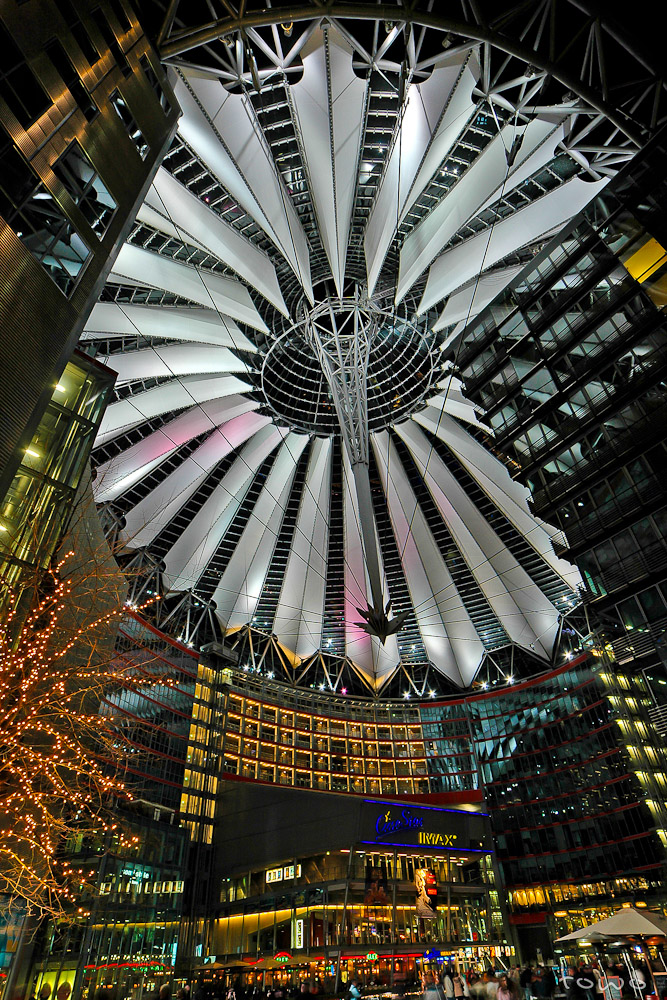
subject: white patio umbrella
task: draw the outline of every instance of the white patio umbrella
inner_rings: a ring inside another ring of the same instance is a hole
[[[660,996],[651,964],[650,954],[645,943],[645,938],[658,937],[667,937],[667,921],[659,915],[645,911],[640,911],[632,907],[627,907],[619,910],[610,917],[557,939],[557,943],[583,939],[596,941],[623,937],[640,939],[656,996]]]
[[[648,911],[640,911],[632,907],[627,907],[619,910],[610,917],[557,939],[558,942],[562,942],[580,939],[599,939],[621,937],[637,937],[642,938],[660,936],[667,936],[667,921],[658,915]]]

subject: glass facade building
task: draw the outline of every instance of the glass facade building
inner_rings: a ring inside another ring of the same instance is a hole
[[[666,842],[664,805],[666,755],[650,721],[651,696],[646,679],[612,667],[605,655],[583,654],[526,683],[506,684],[475,696],[418,703],[392,702],[375,705],[287,690],[253,674],[242,677],[243,689],[228,688],[221,761],[227,779],[369,795],[405,796],[410,801],[463,805],[488,811],[500,878],[516,940],[527,955],[539,946],[547,954],[551,939],[609,912],[637,894],[661,907]]]
[[[79,485],[86,471],[91,448],[114,383],[113,373],[82,352],[76,350],[52,391],[52,397],[29,444],[25,449],[18,469],[0,506],[0,573],[4,586],[15,592],[25,578],[34,584],[35,574],[46,569],[62,536],[66,521],[74,514],[73,506]],[[0,606],[7,595],[6,591],[0,597]]]
[[[664,470],[667,457],[667,329],[664,318],[667,266],[667,220],[665,216],[665,138],[663,133],[524,269],[465,332],[457,359],[467,394],[484,413],[494,431],[496,446],[511,458],[515,477],[531,487],[533,512],[559,526],[567,540],[560,553],[580,567],[584,581],[584,599],[618,661],[632,670],[648,670],[654,679],[653,698],[661,700],[657,679],[664,673],[667,614],[667,531]]]
[[[62,2],[43,2],[34,15],[18,4],[3,4],[0,26],[3,65],[0,71],[0,280],[4,291],[0,301],[0,323],[4,333],[0,345],[0,498],[7,491],[83,329],[83,324],[110,269],[177,123],[178,107],[159,62],[134,13],[121,2]]]
[[[468,965],[550,951],[553,938],[609,914],[624,902],[638,902],[662,910],[667,827],[664,816],[667,758],[649,718],[651,699],[646,678],[613,666],[603,650],[586,651],[528,682],[499,684],[479,694],[420,702],[364,700],[291,687],[233,659],[223,646],[204,655],[161,633],[129,611],[118,640],[117,667],[124,680],[109,696],[104,711],[114,716],[127,751],[129,776],[137,801],[129,820],[137,840],[130,849],[107,851],[77,930],[51,931],[48,954],[34,972],[34,983],[84,975],[89,986],[103,984],[120,964],[128,994],[156,989],[164,975],[188,977],[194,967],[215,961],[225,977],[242,961],[252,984],[279,955],[289,955],[276,978],[336,980],[354,974],[399,982],[420,972],[425,953],[432,949]],[[424,922],[417,909],[414,879],[420,870],[432,871],[439,890],[436,916]],[[412,831],[388,826],[405,816],[425,820]],[[94,845],[78,845],[82,860],[94,862]]]

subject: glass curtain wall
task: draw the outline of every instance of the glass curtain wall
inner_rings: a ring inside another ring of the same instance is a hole
[[[28,574],[47,567],[67,521],[73,514],[72,505],[87,462],[91,447],[116,377],[110,371],[77,351],[53,388],[52,396],[29,445],[25,448],[20,466],[0,507],[0,575],[9,589],[16,588]],[[0,608],[4,598],[0,592]]]
[[[266,892],[265,869],[225,881],[221,894],[225,915],[215,922],[211,949],[224,962],[241,955],[261,957],[271,952],[303,950],[307,953],[330,947],[384,947],[435,943],[462,944],[502,942],[503,938],[501,916],[490,854],[423,856],[403,852],[369,853],[353,849],[296,860],[293,883],[280,893]],[[435,917],[428,920],[417,915],[415,903],[415,870],[428,867],[434,874],[439,891]]]

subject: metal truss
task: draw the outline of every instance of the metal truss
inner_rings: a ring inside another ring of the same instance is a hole
[[[427,2],[362,5],[343,3],[291,4],[225,3],[217,19],[201,25],[191,20],[191,6],[172,0],[161,33],[163,57],[177,66],[194,66],[218,76],[225,88],[243,90],[258,132],[269,146],[310,242],[313,280],[329,276],[329,267],[321,246],[297,117],[293,112],[289,86],[302,73],[301,52],[322,21],[334,24],[353,50],[353,68],[367,86],[362,160],[373,168],[357,181],[348,250],[347,274],[364,280],[363,243],[365,227],[404,108],[408,85],[425,80],[442,59],[459,51],[474,53],[480,65],[479,85],[473,93],[477,106],[466,129],[401,224],[386,258],[378,287],[393,283],[398,250],[408,234],[439,202],[489,140],[507,121],[524,124],[555,106],[568,118],[566,133],[555,154],[569,159],[577,174],[595,180],[615,174],[664,118],[663,84],[658,71],[647,65],[604,20],[587,11],[581,0],[542,0],[529,5],[465,0],[448,6],[448,16],[433,13]],[[168,156],[164,165],[235,227],[257,239],[257,228],[236,201],[186,150]],[[287,263],[266,244],[280,275],[286,301],[291,308],[299,289],[290,287]],[[476,233],[493,225],[497,215],[488,210],[483,218],[471,221]],[[507,204],[498,205],[502,218],[524,204],[518,191]],[[259,308],[270,329],[282,318],[261,303]],[[529,178],[525,204],[539,195],[536,178]],[[555,184],[567,179],[561,170]]]
[[[114,554],[118,553],[122,547],[122,533],[125,526],[125,518],[112,504],[107,503],[98,507],[98,513],[102,529],[110,548]]]
[[[368,680],[348,658],[329,655],[321,650],[302,660],[280,643],[275,636],[262,632],[248,625],[236,631],[228,632],[224,642],[238,654],[240,668],[246,672],[263,675],[270,679],[280,680],[298,688],[310,688],[324,692],[372,697],[377,696]]]
[[[128,582],[128,595],[126,603],[133,610],[139,610],[150,607],[161,601],[165,590],[162,577],[164,566],[163,562],[145,549],[140,549],[127,561],[122,561],[122,567]]]
[[[204,600],[191,591],[186,591],[181,593],[165,597],[155,608],[154,618],[156,623],[160,628],[187,645],[199,649],[207,643],[219,641],[222,637],[222,631],[215,614],[215,607],[212,602]]]
[[[374,532],[369,477],[368,388],[367,379],[371,347],[382,318],[381,311],[361,293],[359,285],[355,285],[354,297],[324,300],[308,313],[304,329],[322,369],[330,389],[338,419],[341,435],[349,457],[356,488],[364,553],[374,608],[383,609],[382,584]]]
[[[354,295],[340,298],[327,297],[306,314],[304,326],[305,334],[319,362],[330,389],[339,424],[341,436],[347,451],[354,481],[359,512],[359,523],[372,600],[368,609],[358,609],[364,621],[362,628],[383,641],[399,629],[408,614],[403,613],[389,620],[390,602],[385,606],[376,538],[369,472],[370,450],[368,412],[368,373],[372,346],[384,323],[395,326],[395,316],[382,309],[359,284],[354,284]]]
[[[664,118],[663,84],[655,71],[580,0],[542,0],[515,4],[490,0],[452,0],[444,17],[432,0],[370,4],[320,2],[297,5],[260,0],[209,0],[210,22],[194,23],[191,5],[171,0],[160,38],[163,58],[177,65],[197,65],[218,76],[224,87],[245,92],[249,113],[270,150],[309,240],[313,282],[331,282],[331,271],[320,241],[303,144],[289,89],[302,73],[301,52],[325,17],[345,37],[353,52],[352,69],[367,84],[360,154],[370,177],[356,180],[346,273],[355,290],[347,298],[320,295],[318,305],[296,324],[308,335],[331,393],[355,481],[359,521],[374,607],[359,611],[369,624],[361,626],[379,637],[389,624],[389,608],[384,608],[369,477],[369,407],[367,374],[370,345],[381,324],[397,321],[364,296],[363,238],[369,213],[385,175],[391,142],[395,142],[409,84],[426,80],[445,53],[471,52],[481,65],[474,112],[427,187],[410,208],[388,251],[378,289],[393,296],[399,249],[405,238],[452,189],[460,175],[507,122],[525,123],[555,106],[570,119],[556,157],[570,158],[566,172],[554,172],[543,191],[534,176],[495,207],[470,220],[469,228],[452,239],[469,238],[572,176],[572,164],[578,175],[597,179],[614,174]],[[429,662],[403,663],[379,692],[349,659],[320,652],[300,661],[273,637],[248,626],[228,636],[250,671],[270,671],[293,685],[373,697],[424,698],[456,690]],[[258,297],[257,307],[271,330],[290,329],[303,293],[289,266],[263,231],[180,138],[176,139],[164,165],[178,180],[273,261],[291,313],[288,319]],[[131,585],[128,602],[180,640],[198,648],[221,635],[213,604],[192,593],[165,594],[161,553],[147,548],[124,564]],[[204,250],[137,223],[129,242],[204,270],[227,274],[229,269]],[[511,645],[487,654],[473,686],[510,683],[544,670],[544,662]],[[129,286],[107,286],[104,301],[176,305],[193,304],[169,291]],[[123,536],[121,500],[105,509],[108,533],[115,547]],[[112,458],[132,442],[123,434],[98,450],[97,460]],[[130,506],[154,484],[149,476],[122,500]],[[139,381],[125,385],[117,398],[150,387]],[[158,430],[168,415],[146,422],[141,431]],[[419,302],[421,276],[404,302]],[[552,663],[565,654],[564,627]],[[572,645],[584,642],[585,629],[573,629]],[[164,477],[171,467],[166,460],[151,476]],[[262,334],[247,333],[263,349]]]
[[[629,42],[613,19],[585,0],[540,0],[530,4],[479,0],[458,0],[443,7],[424,0],[377,3],[355,3],[319,0],[308,3],[267,3],[263,0],[225,0],[225,4],[209,4],[211,20],[198,22],[190,18],[191,5],[171,0],[157,42],[164,60],[190,58],[217,70],[223,80],[249,82],[257,89],[269,75],[296,73],[301,52],[314,22],[332,20],[349,35],[361,63],[390,71],[404,66],[404,78],[426,73],[438,57],[423,40],[428,29],[442,33],[441,45],[449,49],[479,44],[482,63],[481,91],[502,103],[504,93],[516,79],[517,60],[531,73],[521,73],[524,102],[535,105],[546,77],[581,98],[586,106],[611,121],[620,134],[638,142],[657,127],[664,116],[664,85],[659,67],[654,67]],[[405,58],[396,59],[396,42],[400,42]]]
[[[307,337],[319,361],[331,392],[343,439],[353,468],[359,464],[367,466],[369,459],[367,376],[372,343],[383,318],[382,312],[372,301],[365,297],[359,285],[355,285],[354,296],[337,299],[325,299],[307,314],[304,329]]]
[[[144,550],[138,553],[124,568],[130,583],[127,606],[138,611],[156,627],[196,650],[212,642],[223,642],[237,657],[241,671],[285,682],[295,687],[376,699],[396,698],[421,700],[460,693],[460,689],[429,663],[400,663],[397,670],[381,688],[375,688],[370,680],[349,658],[328,654],[322,649],[302,659],[278,641],[276,636],[250,626],[223,631],[216,617],[215,604],[191,591],[171,593],[159,589],[163,587],[161,563]],[[487,653],[472,686],[472,691],[482,691],[522,682],[573,657],[577,653],[600,645],[600,639],[591,631],[584,606],[579,606],[563,617],[560,631],[553,653],[551,666],[514,644]]]

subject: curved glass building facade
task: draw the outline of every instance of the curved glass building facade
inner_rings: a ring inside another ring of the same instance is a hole
[[[332,987],[351,974],[401,983],[421,973],[429,951],[468,965],[512,961],[520,954],[551,953],[553,939],[632,902],[663,908],[665,753],[651,726],[646,680],[611,668],[604,650],[590,650],[525,683],[507,683],[478,694],[449,699],[371,701],[291,687],[234,658],[222,645],[199,654],[130,614],[121,628],[117,655],[127,682],[107,699],[128,752],[130,773],[142,810],[133,857],[105,863],[95,900],[95,959],[85,971],[87,983],[103,982],[109,963],[123,962],[128,985],[139,967],[152,983],[165,975],[159,961],[187,977],[195,966],[217,965],[203,975],[235,978],[242,967],[248,984],[263,980],[267,969],[283,980],[320,978]],[[158,870],[151,826],[182,845],[168,873]],[[417,887],[422,871],[434,879],[438,899],[430,919],[420,915]],[[47,978],[57,961],[74,976],[78,965],[56,936],[40,974]],[[116,920],[130,901],[138,918],[124,918],[125,936],[117,937]],[[176,907],[165,938],[165,903]]]
[[[665,911],[667,844],[666,576],[667,246],[663,80],[604,17],[591,20],[579,0],[549,6],[462,4],[459,21],[418,0],[379,20],[367,4],[305,4],[293,20],[286,4],[225,3],[223,16],[209,23],[206,6],[172,3],[151,44],[125,0],[42,0],[40,32],[30,30],[30,4],[0,21],[9,63],[0,72],[0,262],[5,273],[9,388],[4,391],[0,531],[13,560],[45,568],[88,456],[102,524],[127,581],[128,597],[101,708],[133,799],[117,809],[126,834],[70,838],[63,850],[94,874],[72,910],[41,925],[25,989],[51,988],[59,1000],[113,983],[123,1000],[143,1000],[166,980],[320,981],[334,994],[352,974],[400,987],[450,959],[467,969],[553,955],[554,939],[629,904]],[[75,469],[48,515],[48,488],[30,507],[13,476],[47,487],[45,458],[30,444],[68,386],[67,358],[79,336],[101,381],[94,414],[74,413],[55,460]],[[34,521],[43,552],[15,548]],[[141,18],[162,20],[161,4],[144,0]]]

